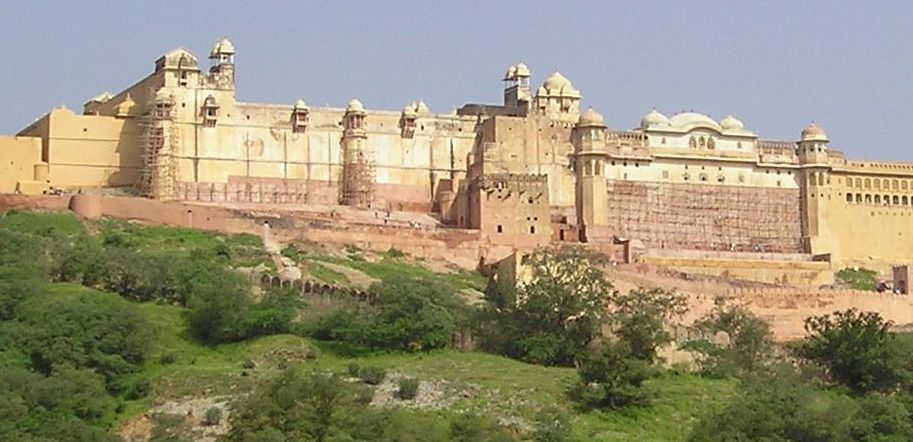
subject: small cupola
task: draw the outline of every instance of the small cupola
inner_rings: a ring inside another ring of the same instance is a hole
[[[404,107],[402,112],[400,125],[401,127],[401,136],[404,138],[410,139],[414,137],[416,126],[416,121],[418,116],[417,107],[417,103],[413,102]]]
[[[293,133],[303,133],[306,131],[309,121],[309,109],[305,102],[301,99],[298,99],[295,103],[291,115],[291,121]]]

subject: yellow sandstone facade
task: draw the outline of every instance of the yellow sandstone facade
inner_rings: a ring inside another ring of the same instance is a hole
[[[298,98],[281,105],[238,102],[235,95],[235,47],[225,38],[210,50],[208,70],[192,52],[177,48],[156,60],[153,73],[116,95],[104,93],[86,102],[81,115],[67,109],[54,109],[13,137],[0,137],[0,192],[38,193],[54,189],[71,190],[122,187],[155,199],[236,203],[347,205],[378,210],[404,210],[437,214],[445,225],[480,230],[491,243],[526,247],[557,241],[580,241],[607,246],[621,244],[657,260],[708,258],[731,260],[742,256],[800,262],[829,261],[836,265],[885,266],[913,261],[913,164],[855,162],[831,148],[824,130],[812,124],[794,141],[763,140],[732,115],[718,121],[700,113],[686,112],[668,116],[654,110],[645,115],[638,127],[628,130],[609,129],[597,111],[581,109],[582,93],[557,71],[537,87],[531,86],[531,70],[522,63],[510,67],[504,75],[504,96],[501,105],[468,104],[448,114],[435,114],[422,101],[411,101],[401,110],[372,110],[356,99],[339,108],[310,106]]]

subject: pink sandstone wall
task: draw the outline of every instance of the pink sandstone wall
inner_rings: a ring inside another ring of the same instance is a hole
[[[776,339],[782,341],[805,337],[804,322],[807,317],[827,314],[852,308],[862,311],[870,311],[877,312],[886,319],[894,322],[895,326],[905,328],[913,325],[913,297],[904,295],[882,294],[871,292],[851,290],[818,290],[794,288],[764,288],[760,289],[735,289],[726,296],[734,300],[747,304],[752,312],[769,323]],[[715,295],[691,295],[688,297],[690,310],[682,320],[682,324],[690,324],[713,309]]]

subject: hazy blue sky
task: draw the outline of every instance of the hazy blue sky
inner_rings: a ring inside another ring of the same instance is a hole
[[[106,89],[116,93],[151,72],[158,55],[182,45],[204,60],[214,40],[225,35],[232,39],[237,49],[238,99],[253,102],[292,103],[299,97],[312,104],[342,106],[355,95],[370,108],[400,109],[405,103],[422,97],[435,112],[445,113],[466,102],[501,102],[501,76],[508,65],[522,60],[531,67],[535,87],[558,68],[583,92],[584,103],[602,112],[611,128],[633,128],[652,106],[667,114],[693,109],[720,119],[731,112],[764,138],[793,139],[813,119],[826,128],[834,146],[857,158],[913,161],[913,146],[906,140],[913,115],[913,2],[763,1],[551,2],[463,1],[213,2],[160,0],[112,2],[17,2],[1,6],[0,24],[0,134],[12,134],[61,103],[78,111],[86,100]]]

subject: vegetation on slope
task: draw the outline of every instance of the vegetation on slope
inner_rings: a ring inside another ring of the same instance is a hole
[[[224,421],[232,425],[227,440],[658,440],[908,440],[913,436],[911,339],[891,333],[881,317],[851,311],[809,320],[810,339],[774,352],[766,325],[742,306],[721,304],[697,326],[707,336],[725,333],[729,340],[699,340],[688,345],[700,362],[696,373],[661,367],[656,349],[671,339],[662,324],[682,306],[674,294],[650,289],[617,294],[599,272],[578,271],[588,258],[572,250],[545,250],[532,263],[540,270],[533,284],[516,292],[495,284],[487,288],[484,307],[468,306],[456,293],[467,288],[483,289],[481,278],[457,273],[439,274],[392,250],[375,261],[354,248],[345,257],[307,253],[304,259],[356,268],[379,281],[370,289],[382,297],[375,305],[342,310],[315,317],[298,314],[310,310],[306,300],[285,289],[254,295],[249,284],[230,269],[269,263],[257,239],[110,221],[83,223],[70,215],[9,212],[0,217],[0,404],[2,440],[117,440],[116,429],[161,404],[196,398],[228,398],[229,409],[209,406],[194,425],[212,427]],[[190,440],[196,436],[186,417],[152,413],[152,440]],[[505,355],[454,351],[449,340],[455,330],[472,330],[487,350]],[[794,365],[778,365],[778,355],[788,353]]]

